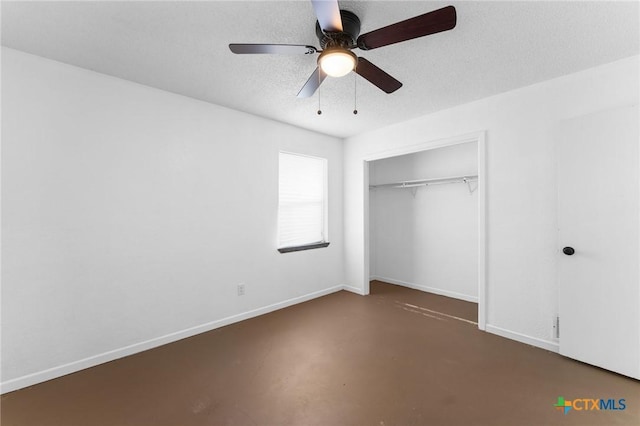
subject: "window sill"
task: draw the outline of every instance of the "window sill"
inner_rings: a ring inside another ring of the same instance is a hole
[[[300,251],[313,249],[322,248],[329,246],[330,242],[324,242],[320,243],[317,243],[299,246],[280,248],[277,250],[281,253],[286,253]]]

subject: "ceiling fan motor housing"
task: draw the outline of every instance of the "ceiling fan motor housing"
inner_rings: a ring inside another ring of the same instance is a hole
[[[344,10],[340,10],[340,13],[342,21],[343,31],[339,32],[323,32],[318,22],[316,22],[316,34],[319,40],[320,45],[322,49],[334,47],[352,48],[356,46],[356,42],[360,32],[361,24],[359,18],[354,13]]]

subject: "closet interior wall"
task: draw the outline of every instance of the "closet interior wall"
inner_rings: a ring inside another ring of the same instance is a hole
[[[405,188],[371,188],[370,193],[370,278],[473,302],[478,302],[478,202],[477,181],[473,181],[470,186],[463,182]],[[457,176],[474,176],[478,174],[477,143],[473,142],[444,147],[370,162],[370,186],[424,179],[433,179]]]

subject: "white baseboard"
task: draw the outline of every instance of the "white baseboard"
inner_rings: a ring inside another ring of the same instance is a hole
[[[330,288],[307,294],[253,310],[214,321],[131,345],[110,351],[52,368],[5,381],[0,384],[0,395],[60,377],[137,353],[222,327],[234,323],[261,315],[343,290],[353,291],[345,286],[336,286]]]
[[[390,278],[377,276],[374,276],[369,279],[381,281],[392,284],[406,287],[422,291],[462,300],[475,303],[478,303],[478,297],[463,294],[447,290],[415,284],[402,281]]]
[[[485,331],[513,340],[557,353],[559,352],[559,346],[558,342],[551,341],[537,338],[523,334],[498,327],[486,324]],[[430,287],[413,284],[385,277],[376,276],[372,276],[370,280],[376,280],[436,294],[477,303],[479,300],[475,297]]]
[[[108,362],[209,331],[244,320],[248,319],[343,290],[363,296],[363,290],[356,287],[344,285],[345,286],[337,286],[289,299],[284,301],[207,323],[107,352],[59,366],[6,381],[0,383],[0,395],[60,377]],[[487,324],[485,331],[507,338],[554,352],[559,352],[558,343],[536,338]],[[442,295],[423,286],[416,286],[382,277],[371,277],[374,279]],[[450,297],[459,297],[442,294]]]
[[[345,290],[359,295],[363,296],[365,295],[363,289],[358,288],[353,286],[344,285],[343,288]]]
[[[486,331],[493,334],[533,346],[558,353],[559,351],[559,344],[556,342],[537,338],[491,325],[487,323],[486,327]]]

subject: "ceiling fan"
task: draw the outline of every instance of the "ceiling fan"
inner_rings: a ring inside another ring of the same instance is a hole
[[[309,55],[319,53],[316,69],[299,92],[297,98],[304,98],[312,96],[327,76],[341,77],[353,71],[387,93],[392,93],[401,87],[402,83],[364,58],[356,56],[351,50],[358,48],[365,51],[453,29],[456,24],[456,10],[452,5],[421,15],[360,35],[360,20],[354,13],[339,9],[338,0],[311,0],[317,18],[316,33],[322,50],[306,45],[274,44],[229,44],[231,52],[238,54],[298,54]]]

